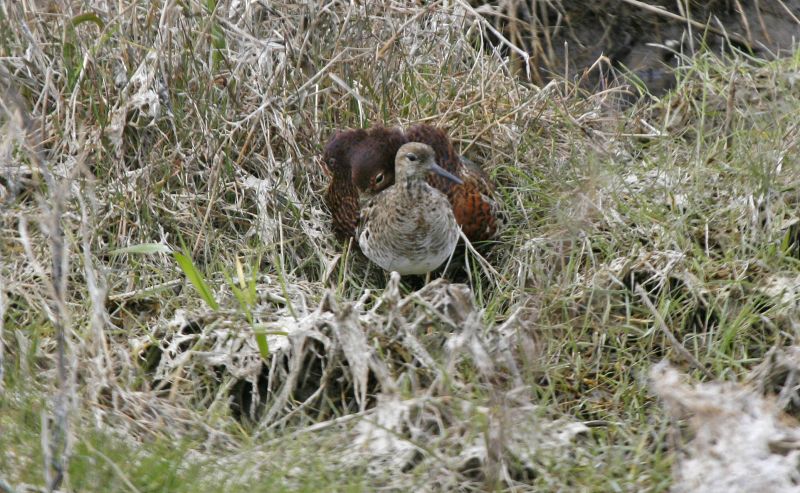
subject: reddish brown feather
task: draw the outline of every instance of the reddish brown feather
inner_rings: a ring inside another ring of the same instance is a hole
[[[328,169],[331,176],[331,180],[325,192],[325,201],[331,212],[334,232],[339,239],[346,239],[353,236],[359,217],[358,192],[352,181],[347,147],[348,142],[355,141],[362,137],[359,131],[350,131],[346,132],[338,132],[332,139],[326,147],[322,162]]]

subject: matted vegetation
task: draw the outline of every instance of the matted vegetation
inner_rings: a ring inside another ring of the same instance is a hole
[[[768,62],[735,50],[678,57],[677,89],[660,99],[647,96],[627,107],[626,85],[590,92],[580,88],[584,73],[538,87],[528,83],[498,49],[485,45],[487,21],[464,2],[426,6],[231,2],[59,2],[8,2],[0,6],[2,215],[0,219],[0,489],[86,491],[486,491],[711,491],[715,478],[730,479],[724,467],[759,468],[747,488],[797,488],[797,335],[800,292],[800,170],[800,56]],[[380,123],[404,126],[418,121],[445,126],[464,155],[482,165],[496,181],[507,224],[497,242],[459,255],[447,277],[427,284],[385,275],[332,235],[321,196],[327,180],[318,161],[323,144],[335,129]],[[735,451],[758,450],[758,461],[724,460],[714,443]],[[684,410],[693,415],[695,434],[683,434]],[[742,440],[717,439],[731,428]]]

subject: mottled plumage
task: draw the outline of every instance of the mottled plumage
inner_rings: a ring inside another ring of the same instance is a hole
[[[438,128],[426,125],[417,125],[410,128],[405,135],[409,141],[428,143],[434,149],[436,162],[443,168],[461,179],[462,183],[455,183],[438,176],[430,176],[428,180],[430,184],[445,193],[452,206],[456,220],[470,241],[480,241],[493,238],[499,226],[499,209],[493,197],[495,190],[494,184],[485,172],[477,165],[462,158],[456,151],[452,143],[444,131]]]
[[[357,227],[357,237],[360,248],[367,257],[386,271],[396,271],[402,275],[419,275],[428,273],[441,265],[450,257],[458,242],[459,228],[447,197],[440,191],[428,184],[426,180],[428,173],[433,172],[445,179],[458,184],[461,180],[435,164],[433,148],[425,144],[413,142],[404,145],[398,150],[394,167],[395,184],[385,189],[369,200],[361,212],[361,217]]]
[[[427,177],[428,183],[445,193],[452,207],[456,220],[470,241],[478,241],[490,239],[496,235],[499,225],[499,210],[493,198],[495,187],[488,175],[478,166],[463,159],[459,156],[445,132],[438,128],[427,125],[415,125],[405,132],[378,126],[368,130],[358,129],[337,132],[326,146],[323,161],[332,178],[325,197],[332,214],[333,228],[339,238],[346,239],[354,236],[359,214],[360,197],[374,195],[394,183],[395,171],[394,160],[398,150],[404,144],[410,142],[425,143],[433,148],[437,164],[460,179],[460,184],[432,174]]]

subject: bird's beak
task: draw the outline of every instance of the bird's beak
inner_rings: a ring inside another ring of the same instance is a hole
[[[444,169],[434,162],[430,167],[430,170],[437,174],[446,178],[460,185],[463,184],[463,180],[462,180]]]

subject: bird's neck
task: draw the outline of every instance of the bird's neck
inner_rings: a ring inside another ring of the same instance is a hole
[[[401,184],[403,191],[408,194],[416,194],[425,190],[426,182],[424,175],[416,174],[410,174],[405,176],[400,177],[397,183]]]

